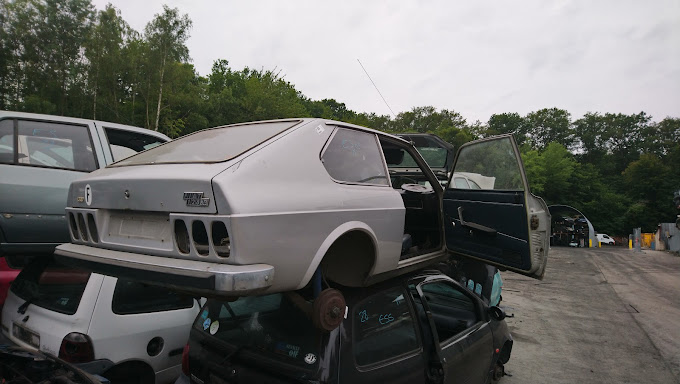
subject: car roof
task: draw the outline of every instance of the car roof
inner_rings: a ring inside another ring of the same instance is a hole
[[[452,280],[450,277],[438,270],[434,269],[424,269],[394,277],[390,279],[364,287],[351,288],[347,287],[338,287],[345,297],[347,304],[353,304],[376,293],[395,287],[399,287],[404,285],[413,280],[420,280],[430,278],[440,278]]]
[[[148,129],[116,123],[97,120],[80,118],[64,116],[60,116],[44,114],[31,113],[0,110],[0,119],[7,118],[14,118],[35,120],[52,121],[67,123],[73,123],[86,125],[93,122],[97,125],[117,129],[125,130],[153,136],[163,139],[165,141],[170,141],[171,139],[166,135],[162,133]]]
[[[257,121],[237,123],[206,128],[207,130],[214,129],[257,123],[281,122],[284,121],[299,121],[297,127],[305,126],[316,123],[320,123],[359,130],[376,134],[390,138],[403,143],[410,144],[410,141],[398,136],[374,129],[350,123],[335,120],[320,118],[287,118],[283,119],[278,119]],[[189,133],[189,135],[200,131]]]

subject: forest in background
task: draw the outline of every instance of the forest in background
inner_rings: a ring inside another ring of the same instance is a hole
[[[544,198],[548,204],[573,205],[589,218],[598,232],[625,236],[640,226],[644,232],[655,231],[658,223],[675,221],[676,210],[672,203],[672,191],[680,189],[680,118],[668,117],[655,121],[645,112],[630,114],[590,112],[575,120],[565,109],[545,108],[523,115],[513,112],[493,114],[487,122],[467,121],[459,112],[427,106],[418,106],[394,116],[354,112],[335,99],[311,100],[274,70],[230,67],[226,59],[215,60],[210,73],[203,77],[194,69],[186,44],[193,22],[178,10],[164,6],[141,32],[131,28],[114,6],[97,11],[89,0],[0,0],[0,109],[88,118],[138,126],[159,131],[175,138],[200,129],[239,122],[292,117],[320,117],[348,122],[392,133],[420,132],[436,134],[457,147],[468,141],[497,134],[512,133],[520,145],[532,192]]]

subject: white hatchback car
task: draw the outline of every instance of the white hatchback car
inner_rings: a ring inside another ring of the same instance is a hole
[[[170,383],[180,374],[182,350],[187,341],[191,325],[199,310],[199,303],[193,298],[131,280],[120,279],[60,265],[52,257],[36,259],[21,272],[11,287],[2,312],[2,333],[17,345],[50,353],[72,363],[91,373],[100,374],[115,383]]]

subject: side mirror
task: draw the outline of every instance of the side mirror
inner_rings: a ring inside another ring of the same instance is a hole
[[[493,306],[488,308],[488,313],[491,318],[497,321],[500,321],[506,318],[506,314],[505,313],[501,308],[496,306]]]

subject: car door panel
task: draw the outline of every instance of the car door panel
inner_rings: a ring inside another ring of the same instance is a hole
[[[493,353],[493,335],[487,322],[480,312],[482,307],[478,299],[462,288],[448,281],[439,279],[426,281],[418,285],[417,292],[411,291],[416,307],[422,306],[426,312],[429,320],[422,325],[430,329],[423,334],[432,336],[434,348],[433,354],[437,356],[443,377],[443,382],[448,384],[459,383],[485,383],[490,369]]]
[[[511,135],[505,135],[469,143],[460,148],[454,164],[454,172],[465,176],[479,184],[481,189],[463,189],[451,183],[444,193],[443,202],[445,238],[448,251],[452,254],[475,259],[542,280],[547,259],[548,243],[550,228],[550,216],[547,206],[543,200],[531,194],[517,145]]]

